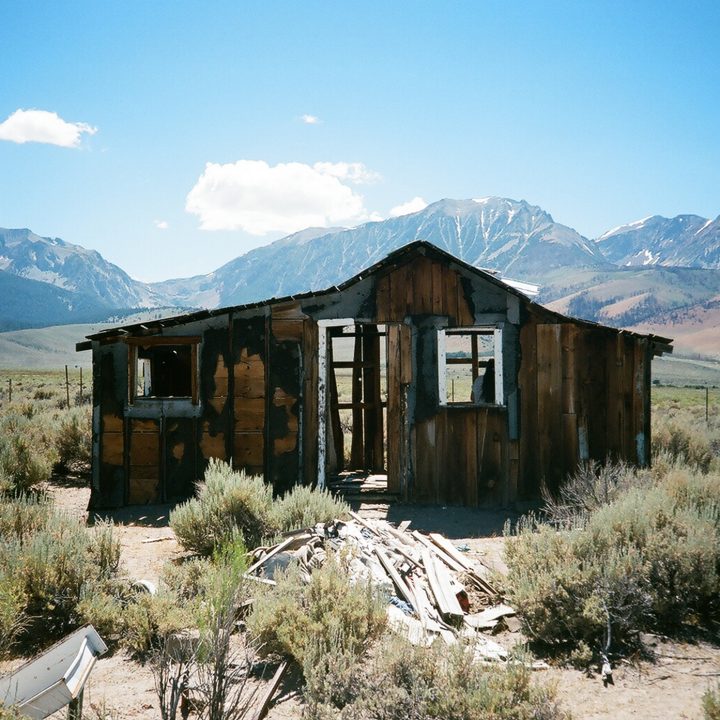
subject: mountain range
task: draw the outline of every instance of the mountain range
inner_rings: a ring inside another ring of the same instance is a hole
[[[549,213],[524,201],[491,197],[467,200],[440,200],[415,213],[352,228],[309,228],[239,256],[209,274],[154,283],[140,283],[96,252],[55,238],[43,238],[26,229],[0,230],[0,330],[78,322],[97,322],[144,308],[162,308],[169,315],[194,307],[214,308],[325,288],[341,282],[409,241],[423,238],[471,264],[498,272],[504,277],[540,284],[540,301],[560,311],[609,324],[683,335],[702,328],[720,312],[720,217],[713,220],[685,214],[672,218],[654,216],[613,229],[592,240],[553,219]],[[720,353],[713,340],[701,344],[698,351]]]

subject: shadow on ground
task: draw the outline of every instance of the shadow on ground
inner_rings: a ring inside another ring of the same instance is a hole
[[[114,524],[149,527],[161,527],[168,526],[170,511],[175,507],[176,503],[167,503],[138,506],[131,506],[115,509],[92,512],[88,519],[88,525],[100,520],[112,520]]]
[[[518,512],[506,509],[482,509],[453,506],[408,504],[402,503],[374,503],[351,501],[351,508],[365,517],[385,519],[395,524],[408,520],[412,521],[409,528],[426,532],[438,532],[450,539],[502,536],[505,523],[509,520],[513,525],[522,514]]]

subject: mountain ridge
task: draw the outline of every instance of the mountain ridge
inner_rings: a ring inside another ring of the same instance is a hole
[[[0,292],[13,281],[18,286],[13,292],[23,294],[22,283],[32,297],[46,296],[47,317],[42,321],[43,302],[39,300],[18,314],[17,308],[0,308],[0,329],[83,321],[96,322],[101,314],[116,315],[136,307],[217,308],[332,287],[409,242],[422,238],[468,263],[514,279],[542,284],[540,301],[569,314],[619,326],[673,323],[673,313],[693,317],[695,323],[716,317],[718,308],[711,301],[720,295],[720,218],[713,221],[690,214],[670,219],[654,216],[614,228],[593,241],[555,220],[550,213],[524,200],[487,197],[463,200],[441,199],[416,212],[351,228],[307,228],[236,257],[208,274],[149,283],[138,282],[96,252],[55,238],[41,238],[27,229],[0,230]],[[697,266],[691,273],[681,262]]]

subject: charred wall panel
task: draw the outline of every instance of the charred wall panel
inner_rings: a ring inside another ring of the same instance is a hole
[[[162,498],[161,493],[161,475],[162,459],[160,450],[161,446],[161,422],[157,419],[129,419],[127,423],[128,431],[128,486],[127,503],[133,505],[137,505],[160,502]]]
[[[268,443],[269,447],[268,468],[268,479],[272,482],[275,492],[282,493],[301,481],[301,452],[299,447],[302,379],[302,355],[304,324],[304,316],[296,305],[274,308],[271,319],[271,332],[268,345],[269,357],[268,385],[269,391],[268,414]]]
[[[196,420],[192,418],[164,418],[163,423],[163,440],[164,456],[163,460],[164,476],[164,501],[176,501],[190,497],[193,493],[195,483],[201,476],[197,470],[197,435]]]
[[[118,342],[99,346],[95,352],[94,362],[99,368],[98,384],[96,397],[100,405],[100,427],[98,487],[93,487],[90,503],[91,508],[117,507],[124,504],[126,480],[124,459],[125,453],[125,439],[123,413],[127,389],[127,346]]]
[[[263,474],[265,470],[265,428],[267,392],[266,367],[266,317],[262,314],[254,317],[235,319],[233,323],[233,354],[232,361],[234,388],[233,408],[234,414],[234,424],[232,442],[232,456],[234,466],[255,474]]]
[[[228,447],[232,424],[232,409],[230,405],[229,340],[227,327],[204,329],[201,350],[200,375],[200,399],[202,407],[202,413],[196,428],[200,453],[195,459],[196,467],[195,474],[201,477],[210,458],[229,460]],[[189,473],[189,465],[183,464],[184,469]]]

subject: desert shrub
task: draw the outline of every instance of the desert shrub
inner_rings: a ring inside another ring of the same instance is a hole
[[[0,659],[4,658],[12,648],[16,639],[23,629],[26,621],[24,610],[24,599],[21,585],[18,579],[4,570],[0,570]]]
[[[39,644],[46,644],[78,626],[83,621],[77,607],[84,598],[95,592],[111,588],[118,576],[120,547],[110,524],[102,524],[90,531],[41,500],[21,497],[0,501],[0,537],[4,550],[0,557],[0,571],[5,589],[12,588],[12,594],[5,598],[3,605],[14,612],[20,607],[19,626],[12,638],[24,643],[32,650]]]
[[[330,492],[324,489],[316,489],[298,485],[293,488],[280,499],[276,500],[272,508],[271,516],[274,527],[282,532],[296,529],[313,527],[318,523],[323,523],[346,516],[350,507],[342,500],[334,498]]]
[[[171,512],[170,524],[182,546],[203,556],[209,556],[216,548],[233,541],[240,533],[249,546],[254,546],[260,542],[261,538],[272,531],[270,512],[272,501],[272,488],[264,483],[262,478],[235,471],[223,461],[211,460],[202,483],[198,484],[197,495]]]
[[[48,400],[55,396],[55,392],[51,390],[46,390],[41,387],[35,391],[33,395],[33,399],[38,400]]]
[[[193,557],[179,564],[167,563],[162,570],[161,580],[164,586],[177,597],[180,602],[186,602],[194,600],[205,592],[206,578],[213,568],[211,559]]]
[[[126,625],[125,611],[129,603],[123,601],[121,594],[115,588],[115,592],[101,590],[95,587],[91,592],[87,592],[74,609],[80,625],[92,624],[106,643],[113,642],[119,642],[123,637]]]
[[[89,462],[91,455],[91,425],[90,408],[74,408],[62,414],[59,423],[56,444],[59,464],[66,468],[76,464]]]
[[[129,604],[125,610],[124,626],[122,642],[129,651],[138,657],[146,657],[154,648],[159,646],[171,635],[194,626],[195,620],[191,608],[179,605],[175,596],[169,593],[160,592],[154,595],[146,594],[139,595],[134,603]]]
[[[50,479],[52,470],[58,458],[56,447],[57,424],[52,416],[45,413],[39,414],[18,412],[17,407],[0,418],[0,494],[14,494],[36,489]]]
[[[603,464],[591,461],[582,465],[560,488],[556,496],[552,495],[544,485],[543,488],[544,512],[551,522],[562,523],[572,521],[580,516],[584,516],[616,499],[623,491],[639,483],[638,477],[635,471],[622,464],[618,465],[610,463]]]
[[[702,700],[703,711],[705,720],[720,720],[720,682],[715,687],[707,690],[704,694]]]
[[[652,436],[652,452],[654,456],[664,453],[704,472],[708,472],[713,466],[717,467],[720,454],[720,430],[716,423],[709,428],[704,419],[688,411],[679,411],[671,415],[663,413],[654,418]]]
[[[690,469],[680,470],[677,466],[653,487],[631,487],[619,493],[614,500],[582,518],[561,532],[530,519],[520,523],[516,536],[506,544],[509,599],[519,609],[528,636],[547,644],[578,648],[580,642],[596,648],[607,641],[628,642],[642,629],[671,629],[696,618],[716,618],[720,612],[720,479]]]
[[[438,643],[429,648],[413,646],[404,638],[388,637],[374,652],[368,669],[355,668],[357,680],[352,701],[344,706],[339,716],[344,720],[364,720],[406,717],[415,720],[438,720],[448,718],[461,720],[558,720],[570,717],[562,711],[556,699],[554,687],[533,683],[530,669],[522,651],[518,651],[507,665],[491,667],[474,661],[473,646],[469,643],[459,643],[450,648]],[[310,712],[310,718],[333,717],[331,703],[325,703],[318,712]]]
[[[9,500],[0,500],[0,541],[15,539],[21,542],[46,526],[50,516],[54,512],[51,504],[46,497],[37,495],[20,495]]]
[[[248,630],[265,654],[277,654],[294,659],[302,666],[306,661],[311,643],[320,643],[327,649],[340,643],[350,653],[358,657],[365,650],[372,639],[378,637],[385,626],[386,618],[384,603],[375,587],[368,581],[353,581],[348,574],[345,558],[330,554],[322,567],[314,571],[306,583],[297,567],[291,567],[275,576],[278,584],[262,596],[262,601],[254,604],[253,611],[248,618]]]

